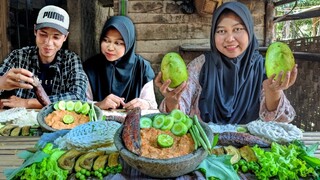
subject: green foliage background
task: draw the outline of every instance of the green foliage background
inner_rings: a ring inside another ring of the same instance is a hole
[[[320,34],[316,34],[312,34],[312,20],[310,17],[309,19],[305,19],[290,21],[289,22],[283,21],[275,24],[275,37],[277,40],[290,39],[294,39],[307,37],[320,36]],[[297,6],[294,9],[290,14],[300,12],[313,7],[315,6],[319,6],[320,4],[320,0],[298,0]],[[287,4],[277,7],[276,8],[276,15],[274,16],[281,16],[287,13],[294,7],[295,3],[291,3]],[[316,23],[315,23],[317,31],[319,33],[320,25],[319,20],[320,22],[320,17],[318,17]],[[286,25],[288,26],[286,29]]]

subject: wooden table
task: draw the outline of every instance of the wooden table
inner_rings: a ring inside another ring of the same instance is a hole
[[[17,153],[18,153],[29,148],[33,148],[40,137],[36,137],[28,136],[25,137],[21,136],[16,137],[4,136],[0,136],[0,180],[4,180],[6,179],[3,173],[4,169],[11,168],[16,168],[20,166],[23,162],[23,160],[18,158]]]
[[[22,164],[22,160],[18,158],[16,154],[24,150],[29,148],[33,148],[36,143],[39,139],[41,137],[21,137],[23,136],[17,137],[10,137],[0,136],[0,180],[5,180],[5,177],[3,173],[5,169],[10,168],[14,168],[18,167]],[[320,142],[320,132],[305,132],[303,137],[302,139],[306,145],[310,145],[317,142]],[[320,158],[320,147],[316,152],[316,157]]]
[[[4,136],[0,136],[0,180],[4,180],[6,179],[3,173],[5,168],[6,169],[11,168],[16,168],[20,166],[23,162],[23,160],[18,158],[17,154],[22,151],[31,148],[33,148],[37,142],[40,138],[39,136],[25,136],[27,137],[20,136],[16,137]],[[302,139],[306,145],[310,145],[320,141],[320,132],[305,132]],[[109,117],[117,116],[119,121],[119,116],[121,118],[120,119],[124,119],[126,114],[125,112],[120,110],[121,111],[103,111],[103,114]],[[142,111],[142,115],[147,114],[157,113],[160,111],[156,110],[145,110],[147,111]],[[320,158],[320,146],[319,148],[314,155],[319,158]],[[0,112],[2,111],[1,109]]]

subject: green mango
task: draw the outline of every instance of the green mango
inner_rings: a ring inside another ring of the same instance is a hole
[[[282,71],[285,73],[292,70],[295,65],[295,60],[292,52],[289,46],[286,44],[282,42],[275,42],[271,44],[270,44],[267,50],[265,62],[266,74],[268,78],[274,74],[276,74],[275,80],[278,76],[278,74]],[[282,81],[285,77],[283,76]]]
[[[171,88],[175,88],[188,79],[188,73],[187,68],[185,62],[181,56],[178,53],[174,52],[168,52],[163,58],[161,62],[161,66],[162,80],[165,81],[170,78],[171,82],[169,86]]]

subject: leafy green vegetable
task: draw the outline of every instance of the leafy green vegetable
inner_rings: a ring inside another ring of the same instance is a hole
[[[219,138],[219,134],[217,133],[216,135],[215,133],[212,144],[212,148],[213,148],[217,145]]]
[[[5,175],[7,180],[13,179],[13,178],[27,167],[35,163],[41,162],[44,158],[50,156],[42,151],[38,151],[34,153],[32,153],[28,151],[23,151],[17,155],[23,159],[25,159],[24,163],[19,167],[15,169],[5,169],[4,172]]]
[[[303,160],[298,157],[301,152],[301,148],[300,148],[294,144],[290,144],[287,146],[278,144],[273,141],[270,151],[266,151],[257,146],[255,146],[252,148],[256,155],[261,168],[261,170],[254,172],[258,179],[268,179],[272,177],[278,177],[278,179],[287,179],[288,176],[292,179],[299,179],[299,177],[315,176],[315,170],[311,167],[307,166],[307,163]]]
[[[59,157],[66,152],[57,148],[53,148],[53,143],[47,143],[43,149],[39,149],[36,153],[26,152],[21,153],[19,157],[21,157],[25,159],[24,163],[20,167],[16,169],[10,170],[5,170],[5,174],[8,179],[35,179],[62,180],[67,179],[68,171],[62,169],[58,166],[57,161]]]
[[[229,179],[236,180],[240,179],[233,167],[230,161],[231,157],[230,155],[224,155],[220,156],[212,155],[208,155],[200,164],[196,169],[202,171],[205,175],[206,179],[212,179],[212,177],[220,179]]]
[[[301,140],[296,140],[292,142],[292,143],[297,146],[300,153],[298,157],[306,162],[308,166],[309,166],[315,169],[316,173],[315,177],[319,177],[320,171],[320,159],[315,157],[314,156],[315,151],[317,150],[320,143],[319,142],[311,145],[307,147]]]

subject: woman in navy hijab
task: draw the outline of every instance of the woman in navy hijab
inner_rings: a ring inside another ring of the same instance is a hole
[[[254,27],[251,13],[247,7],[243,4],[238,2],[227,2],[216,9],[213,15],[210,41],[211,51],[196,58],[188,65],[189,79],[173,91],[168,91],[169,80],[165,82],[161,82],[161,73],[159,73],[155,81],[161,92],[165,97],[160,106],[161,111],[168,112],[178,107],[187,114],[192,116],[196,113],[204,122],[212,122],[220,124],[245,124],[259,118],[268,121],[273,121],[288,122],[292,121],[296,114],[290,103],[284,95],[283,91],[293,85],[297,76],[297,65],[293,68],[291,72],[283,73],[275,80],[275,75],[267,79],[265,74],[264,59],[258,51],[258,42],[254,33]],[[282,76],[285,76],[285,80],[281,81]]]
[[[134,24],[128,17],[122,16],[114,16],[108,19],[103,27],[100,38],[100,53],[88,59],[83,65],[84,69],[88,76],[90,85],[87,94],[88,100],[97,101],[96,105],[103,109],[118,109],[120,108],[131,109],[135,107],[139,107],[142,109],[156,109],[157,105],[154,92],[153,81],[155,74],[149,62],[135,53],[135,43],[136,39]]]

